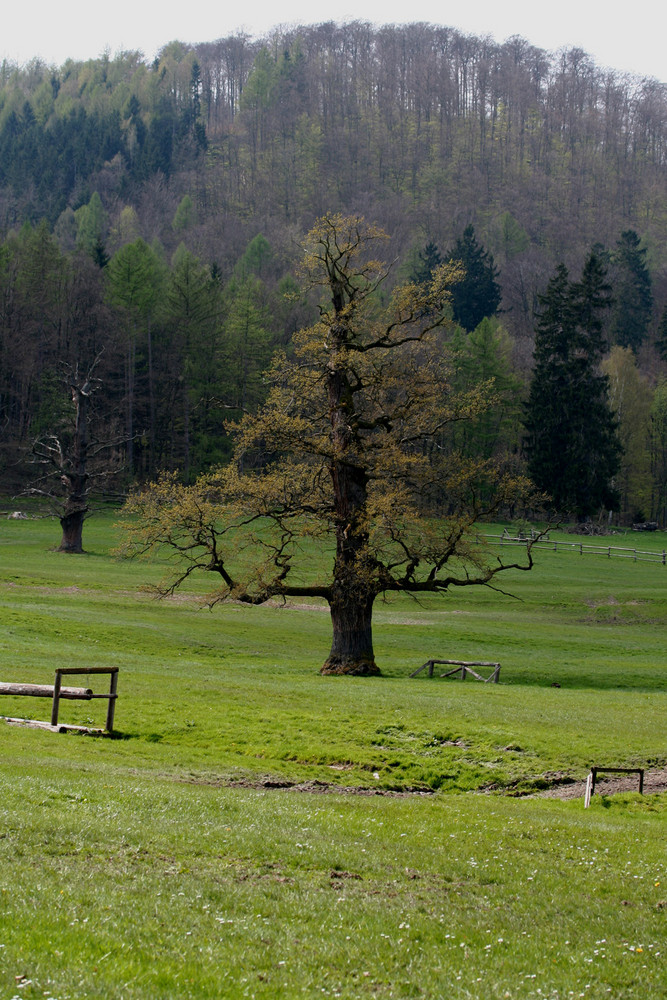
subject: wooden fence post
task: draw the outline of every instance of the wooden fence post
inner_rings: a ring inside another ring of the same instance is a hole
[[[110,687],[108,705],[107,709],[106,728],[109,733],[113,731],[115,708],[117,696],[117,692],[118,670],[116,669],[110,674]]]
[[[51,725],[55,727],[58,723],[59,705],[62,677],[60,669],[56,669],[55,674],[53,695],[52,708]]]
[[[592,794],[593,775],[591,771],[587,777],[586,784],[585,797],[585,801],[584,805],[586,809],[590,806],[591,792]]]

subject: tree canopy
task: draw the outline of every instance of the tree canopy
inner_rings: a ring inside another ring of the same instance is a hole
[[[268,374],[269,398],[255,415],[245,415],[235,428],[236,448],[233,462],[200,478],[192,488],[179,485],[173,477],[164,477],[130,500],[127,551],[133,554],[167,546],[179,559],[179,568],[161,590],[169,594],[198,569],[216,573],[221,581],[210,602],[233,599],[257,605],[271,598],[316,597],[329,602],[333,629],[332,647],[322,673],[378,674],[373,651],[372,612],[376,597],[401,591],[419,595],[474,585],[494,586],[495,576],[509,569],[531,569],[530,546],[524,560],[507,563],[487,552],[472,530],[476,520],[505,506],[527,501],[531,487],[526,479],[508,474],[488,459],[463,456],[446,445],[451,425],[476,418],[494,398],[493,380],[454,390],[455,359],[442,338],[452,286],[462,276],[459,268],[442,264],[428,285],[412,284],[397,288],[384,308],[377,293],[389,270],[376,253],[386,239],[384,232],[360,218],[337,215],[321,218],[304,239],[301,277],[319,296],[319,321],[294,335],[294,358],[278,353]],[[306,539],[317,556],[310,563],[303,553]]]

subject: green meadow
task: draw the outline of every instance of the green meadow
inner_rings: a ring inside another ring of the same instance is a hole
[[[329,649],[330,627],[325,606],[201,606],[210,581],[202,577],[171,599],[156,602],[146,588],[165,572],[157,562],[121,561],[111,554],[119,539],[111,511],[87,522],[82,557],[56,553],[60,530],[55,520],[0,521],[0,680],[52,683],[54,666],[120,666],[115,738],[55,733],[0,723],[0,1000],[22,997],[80,998],[357,998],[514,1000],[575,997],[656,1000],[667,996],[667,794],[596,794],[586,811],[581,797],[562,800],[538,794],[583,779],[592,765],[667,767],[667,565],[565,551],[541,551],[533,572],[504,576],[501,594],[481,587],[420,603],[404,597],[376,605],[374,636],[382,678],[320,677],[317,672]],[[501,662],[499,685],[409,674],[431,657]],[[103,726],[106,701],[61,703],[61,722]],[[2,715],[49,719],[48,699],[3,697]],[[664,551],[666,533],[620,536],[613,544]]]

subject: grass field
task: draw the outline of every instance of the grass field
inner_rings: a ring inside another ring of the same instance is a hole
[[[156,602],[140,588],[161,576],[163,566],[114,560],[109,553],[117,539],[111,514],[88,522],[83,557],[57,554],[57,522],[0,521],[0,679],[52,683],[54,666],[120,666],[116,740],[0,726],[0,999],[316,997],[368,998],[664,998],[667,994],[667,795],[596,796],[586,812],[582,802],[528,797],[522,794],[584,777],[592,764],[657,767],[667,763],[667,566],[564,552],[541,552],[534,572],[502,581],[513,598],[479,589],[419,605],[405,598],[376,606],[375,654],[385,676],[377,679],[319,678],[331,636],[325,607],[200,608],[205,578],[172,600]],[[501,661],[499,686],[408,674],[430,657]],[[102,725],[105,701],[62,703],[63,722]],[[49,718],[48,700],[3,698],[2,714]],[[666,549],[665,534],[641,535],[641,548]]]

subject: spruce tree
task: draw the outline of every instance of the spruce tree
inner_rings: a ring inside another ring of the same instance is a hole
[[[465,270],[465,275],[452,289],[452,307],[454,320],[468,332],[474,330],[484,318],[493,316],[497,313],[502,295],[500,287],[496,280],[498,273],[493,260],[493,256],[476,241],[473,225],[468,225],[450,253],[450,260],[461,262]]]
[[[412,279],[416,284],[425,285],[431,281],[436,270],[443,263],[441,255],[436,244],[431,240],[425,245],[424,249],[418,252],[418,258],[413,271]]]
[[[636,352],[644,339],[651,319],[653,304],[651,277],[645,260],[646,248],[640,248],[640,238],[634,230],[626,230],[621,234],[614,257],[616,268],[616,279],[614,284],[615,302],[611,328],[612,341],[622,347],[628,347]]]
[[[602,313],[610,305],[610,287],[606,281],[606,271],[598,254],[594,250],[587,260],[579,283],[570,282],[567,269],[561,263],[541,299],[542,312],[536,325],[535,367],[525,411],[524,425],[526,433],[524,444],[530,476],[537,487],[550,495],[557,511],[572,513],[582,521],[603,508],[616,509],[619,502],[613,486],[613,478],[619,468],[620,450],[615,419],[609,405],[608,380],[599,370],[605,346],[602,330]]]

